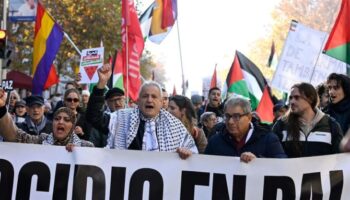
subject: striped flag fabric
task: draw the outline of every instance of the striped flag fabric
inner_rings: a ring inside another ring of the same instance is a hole
[[[210,89],[216,87],[217,87],[217,77],[216,64],[215,66],[214,73],[213,74],[210,85]]]
[[[250,99],[251,104],[253,110],[256,110],[262,96],[264,87],[267,85],[267,82],[263,75],[257,66],[244,55],[238,51],[236,51],[235,57],[226,79],[227,91],[228,96],[232,95],[236,95],[244,97]]]
[[[274,116],[273,113],[273,109],[274,105],[270,95],[268,86],[265,86],[262,97],[256,110],[260,118],[263,123],[273,123]]]
[[[155,0],[142,14],[139,19],[141,26],[143,35],[145,39],[147,38],[151,41],[159,45],[165,38],[171,30],[177,18],[177,0]]]
[[[63,30],[46,11],[42,5],[38,2],[37,10],[37,14],[36,18],[35,27],[33,57],[33,65],[32,69],[33,83],[32,93],[36,95],[42,95],[43,90],[58,82],[58,77],[56,71],[54,67],[53,62],[58,51],[61,43],[63,39]]]
[[[117,55],[117,58],[115,60],[115,65],[113,73],[113,83],[112,87],[115,87],[120,89],[124,91],[124,86],[123,71],[123,67],[121,55],[119,52]]]
[[[326,43],[324,49],[324,53],[328,55],[329,56],[342,61],[348,64],[350,64],[350,32],[349,30],[350,26],[349,22],[350,12],[350,1],[348,0],[343,0],[341,6],[341,7],[334,25]]]

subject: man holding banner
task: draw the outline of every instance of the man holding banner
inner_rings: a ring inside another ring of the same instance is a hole
[[[140,91],[138,101],[138,107],[131,109],[121,109],[110,114],[101,112],[101,109],[104,103],[104,89],[112,73],[111,68],[109,64],[105,64],[98,72],[99,79],[97,84],[94,88],[87,106],[86,116],[92,125],[102,133],[110,132],[106,147],[120,149],[127,149],[151,151],[159,151],[178,152],[180,157],[184,159],[188,157],[193,153],[198,153],[194,140],[180,121],[162,108],[163,101],[161,88],[157,82],[149,82],[142,85]]]
[[[288,156],[292,158],[298,157],[315,156],[325,155],[337,153],[339,152],[339,145],[343,135],[339,124],[334,119],[327,115],[317,108],[318,100],[318,95],[315,88],[310,83],[301,83],[293,85],[289,97],[290,109],[290,113],[289,113],[275,123],[273,130],[280,138],[285,151]]]
[[[286,154],[284,152],[281,144],[278,139],[278,137],[269,130],[257,123],[253,123],[252,120],[251,105],[249,101],[241,97],[231,97],[226,102],[224,106],[224,120],[225,124],[216,130],[216,134],[209,140],[205,153],[211,155],[236,156],[240,156],[242,162],[249,162],[257,157],[278,158],[286,158]]]

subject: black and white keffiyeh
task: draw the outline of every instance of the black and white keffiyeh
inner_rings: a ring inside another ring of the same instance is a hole
[[[140,112],[140,116],[141,120],[145,121],[145,130],[142,142],[142,150],[151,151],[159,151],[158,138],[157,139],[156,124],[158,120],[159,122],[159,115],[153,118],[145,118]]]
[[[184,126],[179,120],[168,112],[163,109],[162,108],[159,114],[154,121],[155,125],[156,135],[152,134],[152,136],[144,141],[152,140],[156,140],[159,147],[159,151],[175,152],[177,148],[181,147],[185,147],[190,150],[194,153],[198,153],[197,148],[193,139]],[[110,131],[107,143],[107,148],[127,149],[132,142],[135,138],[139,127],[141,118],[139,108],[134,108],[132,109],[123,109],[112,113],[110,118],[109,127],[109,131]],[[147,132],[147,119],[146,122],[145,127],[145,132]],[[152,148],[157,144],[153,141],[151,150]],[[149,126],[152,126],[151,122]],[[147,146],[151,146],[151,145],[147,144]],[[154,132],[153,130],[150,131]]]
[[[79,137],[75,134],[72,134],[69,136],[63,141],[58,141],[58,140],[54,138],[53,133],[49,134],[42,142],[43,145],[55,145],[64,146],[68,144],[69,143],[74,144],[76,146],[81,146],[82,142]]]

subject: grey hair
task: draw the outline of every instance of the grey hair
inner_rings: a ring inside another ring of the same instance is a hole
[[[249,100],[246,99],[241,97],[234,96],[234,97],[229,98],[226,102],[224,106],[224,111],[226,111],[227,107],[233,107],[240,106],[243,110],[244,113],[251,113],[252,111],[251,105],[249,101]]]
[[[139,98],[141,94],[144,89],[145,88],[150,86],[154,86],[155,87],[159,90],[160,94],[160,97],[162,97],[162,88],[159,83],[158,83],[154,81],[147,81],[143,83],[139,91],[138,97],[139,95]]]
[[[14,95],[17,99],[17,101],[21,100],[21,99],[17,91],[16,90],[12,90],[10,93],[10,95]]]
[[[207,120],[211,117],[210,116],[214,115],[215,116],[217,115],[213,112],[204,112],[200,117],[200,123],[202,124],[207,121],[209,121]]]

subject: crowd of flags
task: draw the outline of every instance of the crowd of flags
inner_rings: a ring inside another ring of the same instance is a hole
[[[126,91],[126,93],[131,99],[136,100],[141,83],[140,64],[140,60],[146,39],[158,44],[162,42],[174,25],[177,18],[177,0],[155,0],[138,18],[133,1],[122,0],[122,50],[116,54],[116,58],[109,60],[113,66],[112,87],[118,87]],[[33,78],[33,94],[41,94],[44,89],[46,89],[59,81],[53,62],[63,39],[64,31],[46,11],[42,5],[38,2],[34,41],[33,66],[32,72]],[[263,121],[272,122],[273,118],[272,108],[271,93],[267,82],[258,67],[244,55],[237,50],[226,79],[227,93],[244,97],[250,99],[253,109],[259,113]],[[324,48],[324,53],[328,55],[344,62],[350,64],[350,57],[348,52],[350,52],[350,33],[348,30],[349,26],[347,20],[350,15],[350,1],[343,0],[341,6],[337,19],[326,44]],[[267,66],[272,68],[276,66],[277,55],[274,42],[272,42],[270,55],[268,59]],[[218,87],[217,82],[217,72],[215,67],[210,86],[211,88]],[[174,85],[173,94],[177,93]]]

